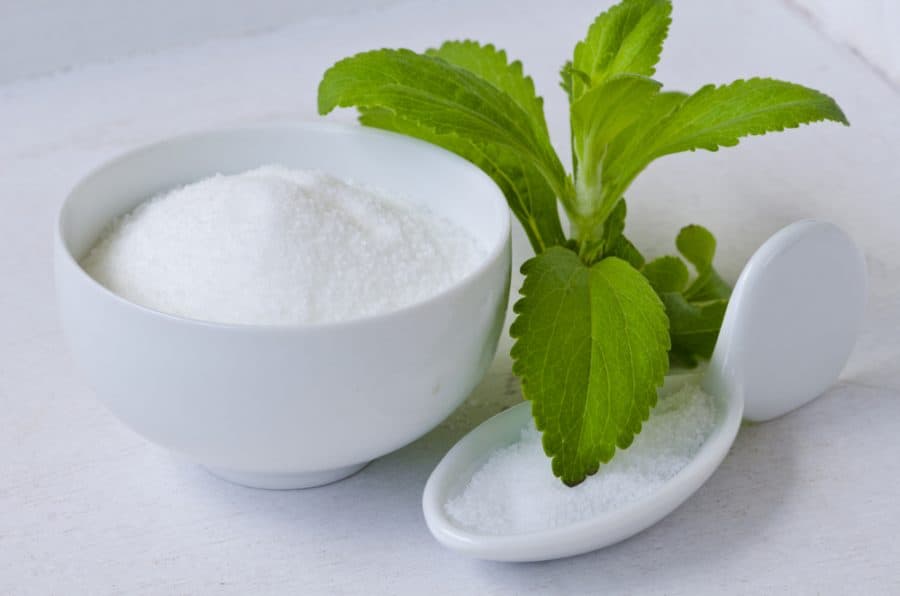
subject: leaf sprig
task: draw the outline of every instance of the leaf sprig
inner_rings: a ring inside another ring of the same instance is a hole
[[[821,92],[789,82],[760,78],[704,86],[692,94],[666,90],[653,78],[671,20],[671,0],[624,0],[596,18],[561,71],[561,85],[570,102],[572,173],[567,173],[551,144],[540,97],[518,61],[509,61],[504,51],[472,41],[451,41],[420,54],[405,49],[368,51],[339,61],[325,73],[319,87],[318,108],[323,116],[337,107],[357,107],[363,125],[395,131],[439,145],[475,163],[499,185],[537,255],[522,265],[525,278],[512,327],[514,371],[520,378],[555,474],[567,485],[576,485],[631,443],[656,403],[656,393],[672,361],[689,367],[711,355],[731,290],[712,266],[716,245],[714,235],[696,224],[681,229],[675,244],[681,256],[664,256],[648,262],[624,234],[627,211],[624,196],[633,181],[652,161],[673,153],[738,145],[739,139],[824,120],[848,123],[835,101]],[[564,233],[557,206],[562,206],[570,224],[570,235]],[[684,260],[696,271],[693,280]]]

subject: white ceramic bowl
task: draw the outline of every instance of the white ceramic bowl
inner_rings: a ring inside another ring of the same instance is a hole
[[[120,419],[148,439],[205,466],[222,478],[253,487],[296,488],[319,485],[351,475],[371,460],[419,438],[447,417],[482,379],[495,351],[507,304],[510,265],[509,216],[503,196],[493,182],[473,165],[442,149],[399,135],[360,127],[302,124],[222,130],[183,136],[135,150],[98,168],[75,187],[61,208],[55,246],[56,285],[62,326],[75,358],[103,403]],[[215,174],[240,172],[267,163],[324,170],[426,206],[467,229],[485,247],[483,262],[465,279],[427,300],[384,315],[333,324],[293,326],[257,326],[208,323],[165,314],[126,301],[91,279],[78,264],[110,221],[156,193]]]

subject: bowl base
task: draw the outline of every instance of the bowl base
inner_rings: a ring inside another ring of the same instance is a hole
[[[281,490],[310,488],[329,484],[351,476],[366,466],[368,462],[334,469],[311,472],[295,473],[258,473],[224,469],[203,466],[211,473],[217,477],[238,485],[253,488]]]

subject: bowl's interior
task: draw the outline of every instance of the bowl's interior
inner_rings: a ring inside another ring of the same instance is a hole
[[[501,250],[508,236],[509,216],[502,194],[493,182],[476,167],[448,152],[423,142],[400,135],[359,127],[309,123],[213,131],[182,136],[133,151],[100,167],[87,177],[73,191],[62,208],[59,231],[63,245],[76,261],[82,258],[113,219],[129,211],[153,195],[218,173],[233,174],[267,164],[277,164],[300,169],[316,169],[383,191],[390,196],[424,206],[466,229],[483,247],[486,261]]]

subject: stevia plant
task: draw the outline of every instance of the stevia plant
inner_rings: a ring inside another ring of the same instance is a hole
[[[625,0],[598,16],[561,71],[561,85],[570,100],[572,171],[567,173],[550,142],[542,101],[519,61],[510,62],[504,51],[472,41],[451,41],[420,54],[403,48],[368,51],[339,61],[325,72],[318,91],[318,109],[323,116],[337,107],[357,107],[361,124],[407,134],[443,147],[475,163],[498,184],[525,231],[536,254],[521,267],[525,277],[512,326],[514,373],[519,376],[555,475],[568,485],[577,485],[632,442],[652,408],[671,361],[691,365],[711,355],[731,290],[714,269],[715,237],[698,224],[684,227],[675,239],[679,256],[665,256],[647,262],[624,233],[627,209],[624,196],[637,175],[658,158],[680,152],[734,146],[744,136],[759,135],[821,120],[849,123],[835,101],[821,92],[792,83],[766,78],[738,80],[726,85],[705,85],[692,94],[666,90],[652,77],[668,32],[672,7],[670,0]],[[571,225],[566,236],[558,214],[559,200]],[[696,271],[692,280],[685,259]]]

